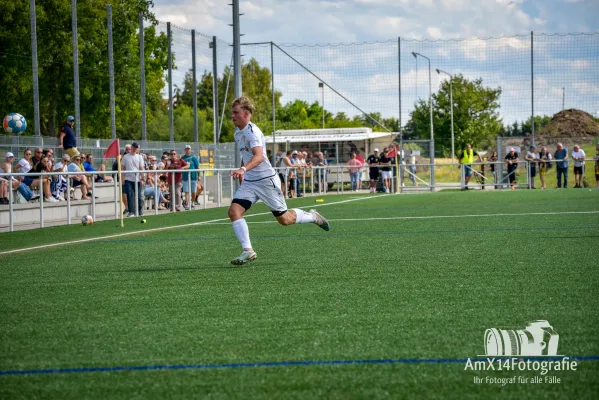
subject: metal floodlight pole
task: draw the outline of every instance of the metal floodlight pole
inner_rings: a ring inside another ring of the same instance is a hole
[[[324,98],[324,84],[323,82],[319,82],[318,86],[322,89],[322,129],[325,129],[325,117]]]
[[[242,95],[242,83],[241,62],[240,39],[241,39],[240,28],[239,0],[233,0],[231,4],[233,13],[232,17],[233,35],[233,42],[234,86],[234,97],[237,98]],[[236,141],[235,148],[235,165],[236,167],[240,165],[240,160],[239,147]]]
[[[209,46],[212,50],[213,64],[213,80],[212,84],[213,92],[213,116],[214,122],[213,126],[214,130],[214,144],[216,144],[220,141],[219,138],[219,112],[218,89],[218,78],[217,55],[217,37],[213,35],[212,41]]]
[[[167,21],[167,36],[168,44],[167,48],[168,62],[168,90],[169,112],[169,129],[170,137],[169,135],[170,142],[174,142],[174,124],[173,109],[172,76],[172,51],[171,46],[172,40],[171,23]]]
[[[433,121],[432,98],[432,89],[431,66],[431,62],[429,58],[421,54],[416,52],[412,52],[412,54],[416,60],[418,56],[425,58],[428,62],[429,78],[429,101],[430,123],[430,155],[431,171],[430,175],[431,185],[431,190],[434,190],[434,136]]]
[[[565,87],[563,87],[562,100],[562,110],[565,110]]]
[[[31,36],[32,62],[33,83],[34,117],[34,126],[35,136],[41,136],[40,127],[39,95],[38,65],[37,52],[36,18],[36,13],[35,0],[30,0],[30,14]]]
[[[145,143],[146,139],[146,102],[145,79],[145,63],[144,40],[144,18],[142,13],[139,13],[138,20],[139,18],[139,30],[140,52],[140,80],[141,102],[141,119],[142,139],[142,143]]]
[[[194,151],[198,151],[198,144],[199,140],[198,133],[198,126],[197,103],[197,81],[196,56],[195,33],[195,29],[192,29],[191,33],[192,47],[192,103],[194,118]]]
[[[112,19],[112,7],[109,3],[107,6],[107,17],[108,39],[108,51],[109,73],[109,81],[110,103],[111,132],[111,136],[113,140],[116,138],[116,127],[115,104],[115,98],[114,75],[114,69],[113,46]]]
[[[454,123],[453,119],[454,111],[454,106],[452,94],[452,85],[453,75],[445,71],[438,69],[436,69],[437,73],[440,74],[442,73],[448,75],[450,78],[450,100],[451,106],[450,110],[451,120],[451,141],[452,163],[456,162],[455,161],[454,133]]]
[[[274,48],[272,40],[270,43],[271,61],[271,84],[272,106],[272,135],[273,139],[272,152],[272,165],[275,166],[276,162],[276,137],[275,133],[276,127],[276,108],[275,97],[274,74]]]
[[[531,133],[532,137],[531,140],[531,144],[534,145],[535,143],[535,132],[534,109],[534,42],[533,31],[531,31]]]
[[[81,139],[80,110],[79,83],[78,49],[78,43],[77,20],[77,0],[71,0],[72,21],[73,65],[74,79],[75,123],[76,137]]]

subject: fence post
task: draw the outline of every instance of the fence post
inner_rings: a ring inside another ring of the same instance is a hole
[[[71,223],[71,191],[70,180],[71,176],[67,174],[67,189],[66,193],[67,199],[67,224],[70,225]]]
[[[212,48],[213,66],[213,81],[212,85],[213,91],[213,118],[214,144],[220,143],[219,132],[219,112],[218,89],[218,77],[217,54],[217,37],[213,36],[210,46]]]
[[[96,194],[95,187],[95,178],[92,173],[92,175],[87,175],[90,179],[91,177],[91,188],[92,196],[91,194],[92,206],[92,220],[94,221],[96,220],[95,199],[96,196],[94,195]]]

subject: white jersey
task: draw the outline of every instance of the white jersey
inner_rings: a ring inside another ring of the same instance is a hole
[[[259,165],[248,171],[244,174],[244,180],[251,182],[271,177],[276,174],[270,163],[267,156],[265,139],[263,133],[254,123],[250,122],[243,130],[235,129],[234,137],[236,142],[239,147],[241,153],[243,164],[247,165],[252,157],[253,157],[252,148],[261,146],[263,151],[264,159]]]

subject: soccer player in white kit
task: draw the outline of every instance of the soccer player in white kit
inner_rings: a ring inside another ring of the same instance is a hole
[[[254,124],[250,120],[255,108],[250,99],[242,95],[232,102],[232,120],[236,128],[234,137],[242,155],[242,166],[229,174],[234,178],[239,178],[242,182],[235,194],[228,212],[235,233],[243,249],[242,254],[230,262],[235,265],[241,265],[257,259],[257,255],[251,244],[248,226],[243,216],[250,207],[259,200],[263,201],[268,207],[281,225],[289,225],[297,223],[314,223],[326,231],[330,229],[328,221],[315,210],[305,211],[298,209],[287,210],[284,194],[281,189],[281,182],[279,177],[268,161],[264,136],[260,129]]]

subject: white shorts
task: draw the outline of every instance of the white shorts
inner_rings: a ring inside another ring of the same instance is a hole
[[[384,179],[392,179],[392,171],[381,171],[382,177]]]
[[[253,205],[259,200],[261,200],[268,206],[271,211],[283,212],[287,211],[287,208],[284,195],[281,189],[281,182],[277,173],[274,176],[260,180],[251,182],[244,180],[234,195],[234,199],[244,199],[250,201]]]

